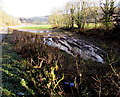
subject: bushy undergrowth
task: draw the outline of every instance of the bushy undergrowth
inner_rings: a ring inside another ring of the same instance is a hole
[[[119,66],[120,60],[117,56],[117,59],[112,56],[111,57],[107,57],[106,62],[105,64],[96,63],[89,60],[87,61],[80,59],[79,57],[71,59],[66,57],[71,57],[65,53],[62,52],[58,49],[47,45],[41,40],[43,39],[41,35],[38,35],[31,33],[14,31],[13,35],[15,36],[14,47],[15,51],[24,57],[27,61],[23,63],[26,64],[25,70],[26,72],[26,76],[25,74],[24,79],[28,81],[28,84],[24,84],[24,80],[20,83],[30,91],[32,95],[39,95],[47,97],[48,96],[55,97],[53,96],[60,97],[58,96],[77,97],[87,97],[100,96],[98,97],[105,96],[111,96],[109,95],[118,96],[119,94],[120,89],[119,86],[119,81],[120,79],[118,69],[119,71]]]
[[[29,84],[29,88],[33,88],[34,86],[35,94],[34,92],[31,94],[35,95],[52,96],[52,97],[57,95],[61,95],[63,92],[59,84],[64,78],[64,74],[60,74],[58,77],[58,70],[61,66],[59,62],[60,57],[62,56],[58,49],[48,46],[47,45],[42,43],[41,36],[40,37],[34,34],[26,33],[15,33],[15,48],[14,48],[17,52],[18,53],[22,55],[22,57],[26,59],[27,61],[26,66],[25,70],[26,69],[27,74],[25,78],[30,81],[29,83],[31,84],[32,82],[32,86],[30,85]]]
[[[120,67],[120,57],[116,55],[119,55],[117,54],[110,53],[112,54],[108,55],[107,54],[106,63],[105,65],[107,66],[106,71],[107,71],[106,73],[94,75],[94,77],[91,77],[95,80],[94,81],[93,87],[96,92],[99,96],[99,97],[103,96],[107,96],[111,97],[112,96],[119,97],[120,93],[120,71],[119,73]]]

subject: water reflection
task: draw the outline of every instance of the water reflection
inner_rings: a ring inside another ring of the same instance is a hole
[[[43,31],[33,30],[21,29],[17,30],[20,31],[28,32],[37,33],[49,33],[54,31]]]

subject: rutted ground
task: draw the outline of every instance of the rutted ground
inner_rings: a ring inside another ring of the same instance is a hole
[[[104,59],[102,54],[106,54],[105,53],[103,50],[87,41],[88,40],[84,40],[83,38],[81,39],[75,36],[76,35],[72,36],[73,33],[68,32],[61,30],[44,30],[40,31],[34,30],[27,30],[19,29],[16,31],[23,32],[28,32],[33,33],[40,34],[41,37],[39,37],[43,39],[43,43],[47,43],[46,44],[54,47],[58,47],[60,49],[65,51],[69,54],[73,55],[74,56],[79,56],[84,59],[86,60],[90,59],[97,62],[104,63]],[[32,38],[33,41],[36,39]]]

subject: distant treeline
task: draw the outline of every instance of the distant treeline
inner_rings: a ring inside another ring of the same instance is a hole
[[[0,26],[11,26],[20,25],[21,23],[22,22],[18,19],[14,17],[9,15],[4,11],[1,9],[0,10]]]
[[[26,23],[39,24],[48,24],[48,20],[49,16],[38,16],[40,17],[36,17],[26,18],[20,18],[20,20],[22,23]]]

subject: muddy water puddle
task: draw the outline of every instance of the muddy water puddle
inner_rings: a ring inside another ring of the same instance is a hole
[[[34,33],[50,33],[54,31],[44,31],[32,30],[20,29],[17,31],[21,31]]]
[[[79,56],[84,59],[86,60],[90,60],[89,59],[94,61],[97,62],[104,63],[104,61],[102,53],[104,53],[104,51],[100,48],[94,45],[89,43],[90,42],[85,41],[82,39],[74,37],[70,37],[66,35],[55,35],[51,33],[55,31],[42,31],[26,30],[18,30],[21,31],[36,33],[48,33],[47,35],[43,35],[42,39],[44,44],[50,45],[51,46],[56,47],[62,50],[75,57],[78,56]]]

